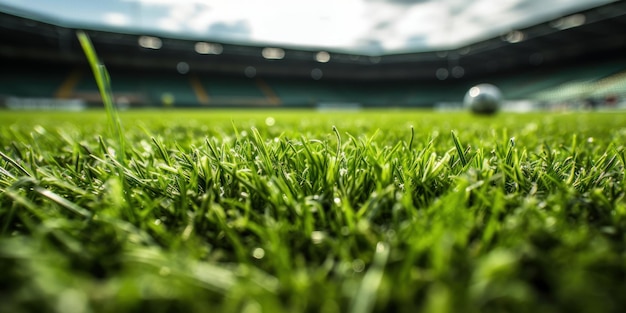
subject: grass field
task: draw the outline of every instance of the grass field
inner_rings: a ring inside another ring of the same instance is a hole
[[[312,111],[205,111],[130,111],[121,113],[122,137],[109,124],[104,111],[72,113],[0,112],[0,312],[233,312],[618,312],[626,305],[626,236],[625,165],[626,113],[571,113],[500,114],[490,119],[461,113],[436,113],[425,111],[316,112]]]

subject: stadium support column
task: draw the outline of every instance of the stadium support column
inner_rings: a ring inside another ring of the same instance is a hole
[[[263,80],[259,78],[259,79],[256,80],[257,85],[259,88],[263,93],[267,99],[269,104],[274,105],[281,105],[281,101],[269,84],[268,84]]]
[[[55,93],[55,97],[59,99],[66,99],[71,97],[73,93],[76,86],[82,77],[84,75],[80,69],[74,69],[67,77],[59,87]]]
[[[210,103],[210,99],[208,94],[206,90],[203,86],[197,75],[191,75],[189,79],[189,81],[191,85],[197,100],[201,105],[207,105]]]

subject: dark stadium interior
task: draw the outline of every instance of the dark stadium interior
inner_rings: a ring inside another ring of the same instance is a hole
[[[490,82],[499,86],[507,100],[559,101],[578,100],[582,98],[624,98],[626,87],[626,2],[619,1],[546,22],[451,50],[370,56],[329,51],[320,59],[319,50],[277,46],[273,51],[266,47],[224,43],[201,43],[201,51],[197,39],[165,38],[156,34],[115,33],[100,30],[86,29],[98,53],[110,72],[117,102],[132,106],[221,107],[313,107],[326,104],[349,105],[354,104],[365,107],[433,107],[437,104],[460,102],[467,88],[476,83]],[[0,54],[3,69],[0,73],[0,105],[5,106],[9,98],[81,99],[93,107],[99,105],[98,93],[83,53],[75,36],[75,29],[46,16],[38,16],[0,5],[0,35],[2,39]],[[583,95],[567,93],[567,86],[581,82],[597,86]],[[575,18],[584,16],[583,23],[577,24]]]

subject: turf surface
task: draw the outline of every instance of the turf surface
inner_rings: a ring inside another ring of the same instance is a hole
[[[167,312],[284,312],[288,311],[339,312],[403,311],[410,312],[617,312],[626,305],[626,236],[625,165],[626,113],[562,113],[500,114],[488,119],[461,113],[411,111],[316,112],[310,111],[130,111],[121,113],[122,137],[118,137],[103,111],[72,113],[0,112],[0,312],[113,312],[136,311]]]

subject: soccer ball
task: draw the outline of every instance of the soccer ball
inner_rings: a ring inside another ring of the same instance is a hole
[[[469,89],[464,98],[464,106],[476,114],[480,114],[489,115],[495,113],[500,109],[502,98],[500,90],[496,86],[489,84],[479,84]]]

